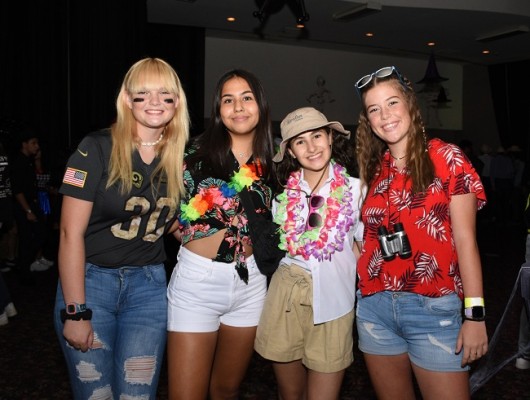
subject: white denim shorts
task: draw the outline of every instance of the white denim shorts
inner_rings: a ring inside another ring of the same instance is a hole
[[[253,256],[247,258],[248,277],[248,284],[241,280],[235,268],[235,263],[221,263],[198,255],[188,250],[182,246],[179,251],[177,263],[172,273],[167,292],[168,300],[168,331],[179,332],[213,332],[218,330],[220,324],[236,327],[248,327],[257,326],[264,303],[267,287],[267,278],[260,273]]]

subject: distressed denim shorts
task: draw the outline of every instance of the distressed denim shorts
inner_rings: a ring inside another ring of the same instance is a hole
[[[436,298],[428,297],[412,293],[386,291],[363,297],[358,290],[356,316],[359,345],[359,349],[364,353],[376,355],[396,355],[407,353],[412,363],[426,370],[444,372],[455,371],[462,372],[470,368],[461,366],[462,352],[455,354],[456,342],[462,323],[461,309],[462,303],[457,294],[451,294]]]

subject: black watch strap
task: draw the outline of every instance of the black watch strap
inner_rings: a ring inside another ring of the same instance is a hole
[[[72,314],[68,313],[66,309],[62,309],[60,312],[62,322],[65,323],[66,320],[72,320],[76,321],[83,320],[91,320],[92,318],[92,310],[87,308],[83,311]]]

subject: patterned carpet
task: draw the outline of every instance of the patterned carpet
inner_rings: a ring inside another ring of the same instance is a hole
[[[53,327],[51,318],[57,279],[56,267],[46,272],[36,273],[37,285],[30,287],[20,285],[13,271],[3,274],[20,315],[10,320],[9,324],[0,328],[0,400],[72,399],[63,359]],[[487,325],[491,338],[503,314],[516,280],[519,269],[524,259],[524,230],[518,225],[492,225],[480,224],[477,228],[483,263],[487,312]],[[530,370],[517,370],[511,360],[475,392],[472,400],[530,399]],[[517,349],[517,331],[521,302],[518,297],[506,312],[498,344],[492,351],[487,361],[474,367],[474,372],[478,367],[487,372],[514,356]],[[276,399],[276,383],[269,363],[256,355],[253,359],[241,389],[241,399],[263,400]],[[375,398],[360,352],[355,349],[355,362],[347,371],[342,387],[340,399],[347,400],[354,399],[369,400]],[[164,367],[159,388],[158,399],[167,399],[167,375]]]

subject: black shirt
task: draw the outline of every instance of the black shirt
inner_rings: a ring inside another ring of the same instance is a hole
[[[171,206],[167,196],[167,185],[162,183],[155,198],[152,190],[151,175],[160,160],[156,157],[151,164],[145,164],[136,150],[133,154],[133,183],[131,193],[122,194],[118,182],[106,189],[112,140],[110,132],[106,130],[90,134],[83,139],[68,161],[60,192],[65,195],[92,202],[93,208],[85,235],[85,249],[87,262],[106,267],[139,266],[163,263],[166,258],[162,237],[166,225],[176,213],[176,206]]]

